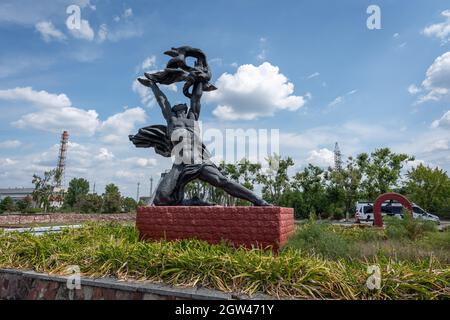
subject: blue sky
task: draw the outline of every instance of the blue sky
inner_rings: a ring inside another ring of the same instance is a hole
[[[32,173],[40,174],[56,165],[58,136],[66,128],[70,134],[66,181],[75,176],[86,177],[101,192],[106,182],[117,182],[124,194],[135,195],[136,183],[141,181],[143,193],[147,193],[149,176],[157,177],[161,171],[170,166],[169,162],[150,150],[135,149],[126,137],[145,125],[164,122],[150,94],[134,82],[144,71],[161,69],[168,60],[162,53],[173,46],[189,45],[201,48],[208,56],[218,91],[205,94],[201,118],[207,128],[280,128],[280,150],[282,155],[294,157],[298,169],[310,162],[324,167],[331,163],[334,144],[337,140],[344,155],[348,156],[386,146],[396,151],[415,155],[416,161],[450,170],[450,6],[447,1],[260,1],[127,1],[63,0],[49,1],[3,0],[0,4],[0,136],[0,187],[30,186]],[[381,30],[368,30],[366,8],[373,3],[381,8]],[[74,4],[81,8],[81,29],[71,31],[67,26],[67,7]],[[180,87],[164,88],[173,103],[184,101]]]

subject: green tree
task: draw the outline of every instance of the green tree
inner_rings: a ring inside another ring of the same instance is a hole
[[[322,214],[325,210],[327,206],[326,203],[326,197],[324,179],[324,172],[320,167],[309,164],[302,171],[295,174],[292,179],[292,186],[297,194],[295,197],[291,195],[291,199],[294,199],[294,203],[290,203],[300,212],[301,217],[308,217],[312,214]]]
[[[391,191],[399,185],[401,171],[405,163],[414,159],[415,158],[405,154],[398,154],[393,152],[388,148],[381,148],[376,150],[369,155],[365,153],[359,154],[357,157],[356,162],[360,169],[363,176],[361,184],[363,195],[367,200],[373,201],[381,194]]]
[[[45,172],[43,178],[37,175],[33,175],[32,183],[36,186],[32,194],[33,199],[36,203],[38,208],[43,208],[46,213],[50,207],[51,200],[51,196],[54,194],[54,190],[56,185],[56,181],[60,175],[59,170],[56,169]]]
[[[113,213],[120,212],[121,210],[121,195],[118,187],[114,184],[108,184],[105,188],[105,193],[102,195],[103,199],[103,212],[108,213]]]
[[[82,178],[73,178],[69,183],[68,189],[64,199],[64,205],[69,207],[73,209],[80,210],[81,200],[88,194],[89,190],[89,183],[86,179]]]
[[[0,203],[0,213],[7,212],[14,212],[16,208],[14,202],[12,198],[8,196],[9,197],[5,197]]]
[[[23,199],[19,200],[16,204],[17,210],[18,210],[22,213],[26,213],[32,206],[32,198],[29,196],[28,196]]]
[[[103,204],[103,200],[102,196],[99,195],[95,193],[96,194],[88,194],[82,197],[79,202],[79,208],[81,212],[86,213],[101,213]]]
[[[133,198],[129,197],[124,197],[122,200],[122,207],[124,212],[135,212],[137,208],[138,204]]]
[[[446,215],[450,215],[450,180],[447,174],[443,169],[434,168],[420,164],[420,165],[408,171],[406,175],[407,178],[404,189],[409,199],[428,211],[435,213],[442,216]]]
[[[360,198],[360,187],[362,176],[362,171],[357,160],[352,157],[349,157],[346,162],[345,166],[339,170],[329,168],[326,177],[329,182],[327,189],[327,194],[329,209],[334,213],[338,213],[336,217],[339,217],[339,212],[341,211],[349,214],[353,212],[356,201]]]
[[[270,203],[276,205],[284,206],[287,199],[287,195],[289,194],[290,184],[288,173],[289,168],[294,165],[294,161],[289,157],[283,160],[279,155],[275,154],[266,159],[269,166],[266,170],[260,170],[256,176],[256,181],[262,185],[262,194],[264,199]]]

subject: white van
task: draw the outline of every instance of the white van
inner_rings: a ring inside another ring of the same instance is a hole
[[[373,209],[373,203],[367,202],[356,202],[356,211],[355,218],[357,223],[362,222],[373,222],[374,218]],[[403,218],[402,210],[403,206],[399,203],[395,202],[386,202],[382,204],[381,210],[382,216],[388,215],[389,216],[394,216],[398,218]],[[414,203],[412,203],[413,211],[413,219],[419,219],[426,220],[436,222],[437,224],[441,224],[438,216],[429,213]]]

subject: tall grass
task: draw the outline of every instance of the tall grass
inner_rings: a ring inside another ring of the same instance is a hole
[[[238,249],[234,249],[224,244],[212,245],[196,240],[145,242],[139,242],[135,227],[112,224],[91,224],[79,229],[66,230],[58,234],[48,234],[38,237],[28,234],[0,234],[0,267],[30,269],[40,272],[55,273],[64,273],[68,265],[79,265],[83,275],[97,277],[112,276],[121,279],[160,281],[176,285],[191,286],[199,285],[224,291],[251,294],[260,292],[277,297],[316,299],[439,299],[450,298],[450,269],[437,261],[431,261],[425,265],[378,256],[371,260],[344,259],[332,254],[333,250],[323,249],[323,255],[290,245],[276,256],[271,251]],[[382,287],[378,290],[370,290],[366,288],[367,266],[375,263],[380,267],[382,274]],[[338,238],[324,238],[326,242],[332,243]],[[301,236],[299,241],[307,241],[307,236]],[[312,236],[317,230],[308,231]],[[327,258],[328,254],[332,255],[332,259]]]

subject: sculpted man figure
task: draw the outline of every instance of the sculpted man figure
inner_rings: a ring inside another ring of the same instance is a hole
[[[151,74],[145,73],[146,78],[138,78],[140,83],[151,88],[161,109],[168,126],[154,125],[140,129],[138,134],[129,137],[136,147],[154,147],[156,152],[166,157],[174,156],[174,162],[170,171],[164,175],[158,186],[153,202],[154,205],[210,205],[198,199],[184,199],[184,188],[187,183],[195,179],[201,180],[222,189],[232,196],[246,200],[258,206],[269,205],[265,201],[243,186],[227,178],[211,160],[209,152],[201,141],[198,122],[201,108],[200,100],[204,91],[217,90],[214,86],[209,83],[211,73],[204,54],[201,50],[188,47],[179,47],[166,52],[166,54],[173,56],[164,71]],[[180,81],[185,81],[183,92],[190,100],[190,108],[185,104],[178,104],[172,107],[166,97],[156,83],[169,84]],[[185,58],[189,56],[197,59],[194,67],[186,65]],[[188,91],[192,86],[192,92]]]

